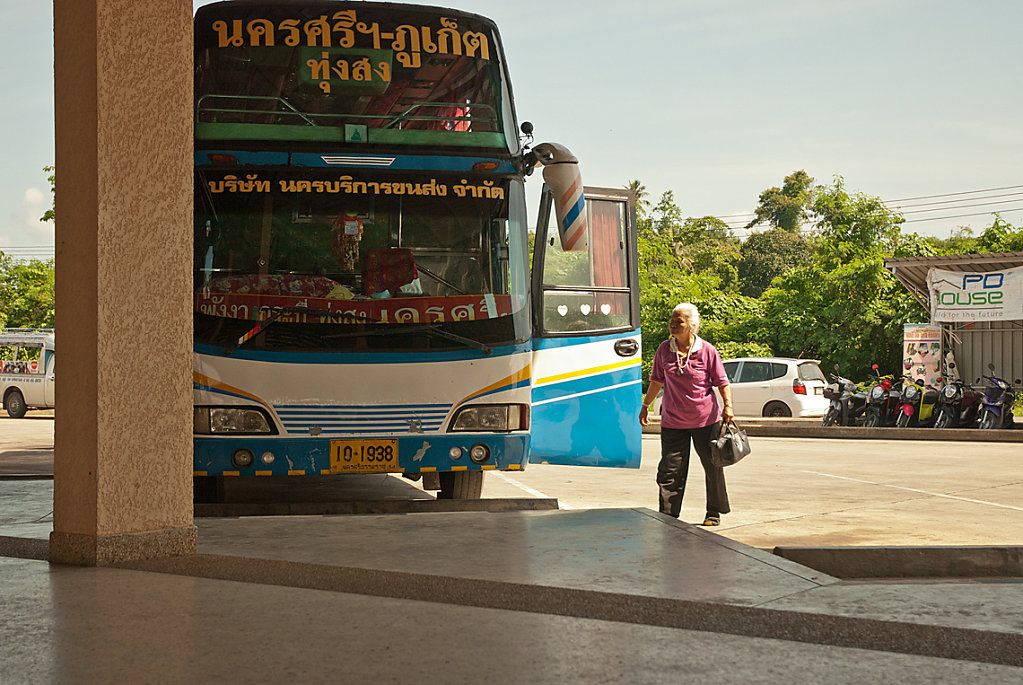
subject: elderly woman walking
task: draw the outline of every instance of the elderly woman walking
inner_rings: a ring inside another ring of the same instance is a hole
[[[681,303],[673,309],[669,324],[670,338],[660,344],[655,354],[649,385],[639,417],[641,425],[648,425],[648,411],[663,386],[664,392],[661,407],[661,458],[657,473],[660,512],[679,518],[689,467],[690,441],[700,458],[705,474],[707,504],[703,526],[720,526],[721,515],[730,512],[723,469],[711,464],[711,441],[717,438],[720,430],[719,418],[727,422],[733,418],[731,396],[728,379],[718,352],[711,344],[698,337],[700,319],[698,309],[690,303]],[[724,408],[719,407],[713,387],[718,388],[724,401]]]

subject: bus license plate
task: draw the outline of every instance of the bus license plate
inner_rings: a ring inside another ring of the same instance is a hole
[[[349,472],[365,473],[376,472],[400,472],[398,457],[398,439],[373,439],[371,440],[332,440],[330,444],[330,469],[332,473]]]

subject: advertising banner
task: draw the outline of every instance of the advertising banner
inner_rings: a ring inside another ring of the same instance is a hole
[[[996,320],[1023,320],[1023,267],[998,271],[975,273],[929,269],[927,279],[930,301],[931,320],[937,322],[987,321]]]
[[[904,374],[910,376],[913,380],[922,379],[925,384],[936,388],[940,385],[941,371],[941,326],[936,324],[904,324],[904,342],[903,365]]]

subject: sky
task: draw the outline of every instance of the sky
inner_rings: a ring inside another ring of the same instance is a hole
[[[561,142],[578,156],[586,185],[620,187],[635,179],[645,184],[653,204],[669,189],[685,216],[722,216],[743,237],[760,193],[801,168],[822,184],[842,175],[847,190],[879,197],[907,213],[903,231],[945,237],[959,225],[982,231],[997,210],[1014,225],[1023,225],[1023,74],[1020,37],[1023,26],[1023,3],[1016,0],[777,0],[633,0],[624,5],[596,0],[451,0],[439,3],[494,18],[503,37],[519,119],[534,123],[536,142]],[[52,1],[0,0],[0,44],[5,102],[0,112],[4,160],[0,173],[0,250],[20,257],[53,256],[54,228],[38,220],[52,202],[45,167],[54,161]],[[539,175],[527,182],[534,217]]]

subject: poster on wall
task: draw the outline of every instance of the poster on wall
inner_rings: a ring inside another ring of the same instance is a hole
[[[949,271],[934,268],[928,269],[927,284],[930,300],[931,320],[938,322],[981,321],[996,320],[1023,320],[1023,266],[999,271],[976,273]]]
[[[922,379],[925,385],[936,387],[940,386],[941,370],[941,326],[936,324],[904,324],[903,369],[904,374],[915,380]]]

